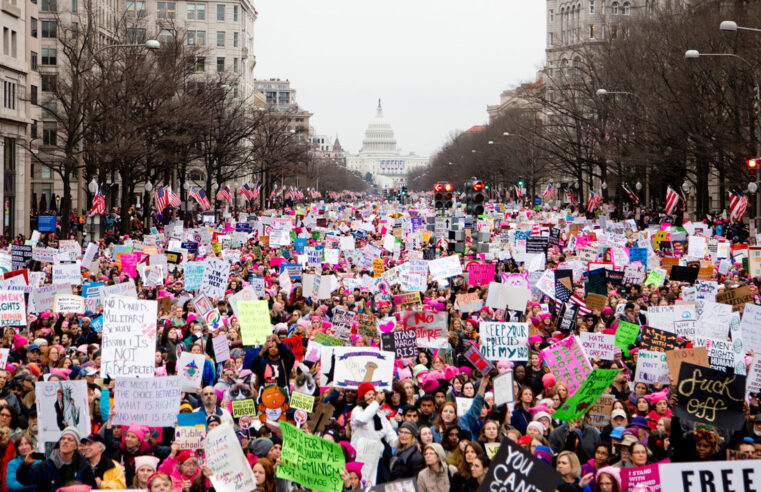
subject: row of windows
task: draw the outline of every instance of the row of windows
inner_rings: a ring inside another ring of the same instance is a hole
[[[562,32],[562,43],[579,42],[581,36],[580,29],[575,29]],[[595,24],[588,24],[588,39],[604,39],[606,30],[606,26],[603,26],[602,29],[597,29]],[[619,26],[613,25],[607,28],[610,39],[618,39]],[[548,32],[548,46],[555,46],[555,38],[553,32]],[[624,37],[627,37],[628,31],[624,27]]]
[[[187,44],[191,45],[206,46],[206,31],[187,31]],[[226,42],[226,31],[217,31],[216,36],[216,47],[224,47]],[[239,32],[233,32],[233,47],[237,48],[239,44]],[[163,36],[170,36],[173,34],[168,30],[163,30],[161,34]]]
[[[206,72],[206,57],[197,57],[195,61],[195,72]],[[226,57],[216,57],[216,69],[219,74],[226,71]],[[234,73],[239,73],[239,60],[237,57],[233,59],[233,64],[232,69]]]
[[[187,20],[206,20],[206,3],[186,3],[186,16]],[[157,3],[157,17],[160,19],[176,19],[177,7],[176,2],[169,2],[161,1]],[[145,16],[145,10],[146,8],[145,1],[139,0],[127,0],[127,10],[138,17]],[[226,15],[226,5],[222,4],[216,4],[216,19],[221,22],[225,21]],[[234,4],[232,13],[234,22],[239,21],[239,6]]]
[[[8,56],[15,58],[17,57],[17,32],[6,27],[3,27],[3,55]]]
[[[631,1],[624,1],[620,3],[619,1],[613,1],[610,5],[610,11],[611,15],[631,15]],[[578,14],[581,10],[581,4],[574,6],[561,8],[560,15],[563,16]],[[591,14],[596,14],[596,0],[588,0],[589,12]],[[554,22],[555,18],[555,14],[554,9],[549,9],[548,14],[549,22]],[[605,14],[605,5],[604,1],[600,3],[600,13]],[[648,12],[654,7],[654,2],[648,2]]]

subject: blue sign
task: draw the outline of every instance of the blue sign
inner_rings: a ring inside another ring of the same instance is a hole
[[[81,296],[87,298],[94,294],[92,294],[91,289],[96,289],[105,285],[103,284],[105,283],[99,282],[84,281],[82,287]]]
[[[295,249],[297,253],[302,254],[304,253],[304,249],[306,246],[307,242],[307,238],[296,238],[295,241]]]
[[[198,243],[196,242],[182,242],[181,245],[182,248],[188,250],[189,253],[194,254],[198,252]]]
[[[38,215],[37,230],[42,233],[55,233],[57,224],[57,216],[53,215]]]
[[[280,273],[286,271],[291,279],[299,281],[301,280],[302,268],[300,264],[281,263],[280,268]]]
[[[542,198],[538,197],[536,198],[535,199],[535,205],[541,205],[542,203]]]
[[[247,222],[237,222],[235,228],[236,232],[250,232],[251,230],[251,225]]]
[[[103,326],[103,317],[104,316],[100,315],[93,319],[92,320],[90,326],[92,330],[96,332],[100,332],[102,330]]]

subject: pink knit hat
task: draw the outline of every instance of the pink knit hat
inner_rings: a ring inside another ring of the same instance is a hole
[[[599,480],[600,474],[604,473],[609,475],[615,479],[620,485],[621,481],[621,469],[611,466],[607,466],[597,470],[596,479]]]
[[[21,348],[28,343],[28,339],[22,335],[16,334],[13,339],[13,344],[14,350],[17,350]]]
[[[144,438],[148,431],[148,428],[144,426],[136,424],[131,424],[128,428],[126,432],[135,434],[142,443]]]

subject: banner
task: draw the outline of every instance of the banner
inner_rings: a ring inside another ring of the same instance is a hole
[[[572,395],[580,387],[587,377],[592,372],[592,368],[583,350],[576,337],[572,335],[546,348],[541,351],[542,359],[554,376],[556,381],[564,383],[568,387],[569,395]]]
[[[552,414],[553,417],[566,422],[577,420],[589,411],[597,400],[606,392],[620,371],[619,369],[595,369],[586,378],[583,383],[559,409]]]
[[[486,474],[478,490],[480,492],[498,492],[509,491],[554,492],[563,482],[562,476],[549,464],[529,453],[510,439],[504,439],[492,461]]]
[[[259,300],[254,301],[240,301],[237,303],[241,336],[244,346],[250,346],[261,345],[265,343],[268,336],[272,334],[272,328],[270,315],[267,301]]]
[[[693,492],[727,492],[742,491],[749,492],[757,489],[758,485],[761,481],[761,460],[725,461],[684,462],[680,463],[659,463],[659,470],[661,485],[661,490],[670,491]]]
[[[212,471],[211,482],[217,492],[235,492],[252,490],[256,489],[256,481],[251,467],[246,460],[234,429],[229,423],[223,423],[208,432],[203,444],[205,463]]]
[[[180,379],[176,376],[167,376],[156,378],[117,378],[114,389],[113,424],[118,425],[129,425],[134,423],[151,427],[174,427],[179,410],[181,395]]]
[[[500,322],[490,322],[482,321],[479,325],[479,333],[481,342],[480,353],[488,360],[528,361],[528,323]]]
[[[322,374],[328,377],[329,384],[337,388],[357,389],[362,382],[371,382],[376,389],[391,389],[394,367],[395,353],[383,351],[370,347],[323,347],[321,362]]]
[[[153,377],[155,369],[156,329],[158,305],[156,301],[134,299],[122,297],[107,297],[104,301],[102,353],[101,377]]]
[[[26,307],[23,291],[16,291],[4,290],[0,292],[0,326],[16,326],[25,327],[27,323],[26,312]]]
[[[35,382],[35,395],[38,419],[38,448],[44,451],[46,442],[56,442],[60,439],[61,433],[66,427],[71,426],[76,428],[81,436],[89,435],[91,431],[87,382],[82,380],[72,381]]]
[[[672,410],[680,419],[698,421],[729,429],[738,430],[744,427],[745,423],[743,405],[744,400],[746,376],[731,375],[720,371],[683,362],[680,369],[676,390],[677,404]]]
[[[283,439],[281,463],[277,468],[276,477],[292,481],[304,487],[321,492],[343,492],[344,483],[340,476],[345,467],[345,458],[341,446],[319,437],[307,434],[285,421],[280,424]]]

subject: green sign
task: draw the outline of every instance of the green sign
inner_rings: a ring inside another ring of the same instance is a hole
[[[272,334],[272,325],[267,301],[260,300],[254,301],[241,301],[237,302],[241,336],[244,346],[263,345],[268,336]]]
[[[596,369],[586,377],[584,382],[574,393],[558,410],[553,413],[553,417],[566,422],[577,420],[587,413],[597,401],[608,389],[620,371],[619,369]]]
[[[321,332],[314,332],[314,341],[322,345],[329,346],[344,346],[347,344],[343,340],[327,335]]]
[[[635,324],[621,320],[618,325],[615,335],[615,345],[621,348],[623,354],[627,357],[629,356],[628,346],[636,342],[636,340],[640,333],[641,327]]]
[[[232,400],[232,414],[233,418],[238,418],[244,415],[250,416],[252,417],[256,415],[256,407],[254,399],[248,398],[250,399],[238,400]]]
[[[340,475],[345,469],[345,458],[341,446],[317,436],[307,434],[287,422],[280,422],[283,440],[281,463],[277,468],[276,477],[292,481],[304,487],[321,492],[342,492],[344,485]]]

